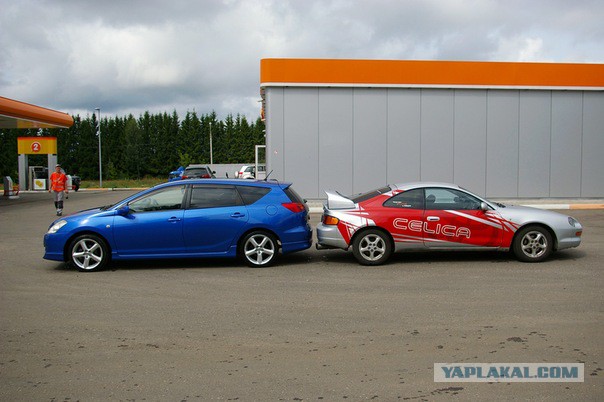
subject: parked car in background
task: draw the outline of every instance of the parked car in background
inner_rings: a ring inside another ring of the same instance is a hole
[[[489,201],[452,184],[438,183],[409,183],[388,186],[355,196],[346,197],[337,193],[327,192],[328,197],[320,223],[317,228],[318,248],[334,248],[347,249],[351,246],[355,257],[361,265],[378,265],[387,261],[392,252],[408,250],[511,250],[518,260],[526,262],[539,262],[545,260],[553,251],[580,246],[582,231],[582,225],[573,218],[556,212],[527,207],[506,205]]]
[[[223,179],[209,180],[194,179],[164,183],[131,196],[113,205],[82,211],[53,221],[44,237],[45,259],[68,262],[80,271],[96,271],[102,269],[112,260],[163,259],[169,258],[238,257],[251,267],[265,267],[275,263],[279,255],[307,249],[312,245],[312,232],[308,220],[308,207],[289,183],[281,183],[274,181],[247,181]]]
[[[76,191],[76,193],[79,189],[81,184],[81,179],[79,176],[75,175],[68,175],[68,182],[71,181],[71,190]]]
[[[243,165],[239,170],[235,172],[235,178],[240,179],[250,179],[254,178],[254,166],[252,165]]]
[[[256,179],[261,180],[266,177],[266,165],[262,164],[258,164],[258,174],[256,174],[256,170],[255,165],[243,165],[235,174],[235,178],[244,179]]]
[[[179,168],[169,173],[168,180],[169,181],[181,180],[182,179],[182,175],[185,169],[184,167],[180,166]]]
[[[206,178],[215,178],[215,174],[216,172],[211,169],[208,165],[192,164],[186,167],[181,177],[183,179]]]

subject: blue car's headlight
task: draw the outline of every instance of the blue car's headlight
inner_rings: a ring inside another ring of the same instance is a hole
[[[67,221],[65,220],[61,220],[57,222],[52,226],[50,227],[47,233],[49,234],[53,234],[57,232],[60,228],[67,224]]]

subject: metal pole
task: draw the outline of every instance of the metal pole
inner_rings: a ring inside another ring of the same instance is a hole
[[[210,165],[213,165],[213,153],[212,136],[212,122],[210,122],[210,129],[209,133],[210,137]]]
[[[97,130],[98,140],[99,162],[99,178],[100,188],[104,187],[103,186],[102,181],[102,165],[101,144],[101,125],[100,108],[96,108],[97,114]]]

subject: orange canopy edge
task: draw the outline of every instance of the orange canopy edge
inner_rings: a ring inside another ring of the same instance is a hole
[[[73,118],[69,115],[65,113],[41,107],[10,99],[4,97],[0,97],[0,128],[70,128],[73,124]]]
[[[604,64],[554,63],[510,62],[441,61],[391,60],[308,59],[297,59],[272,58],[261,60],[260,78],[261,86],[363,86],[460,87],[563,89],[604,90]]]

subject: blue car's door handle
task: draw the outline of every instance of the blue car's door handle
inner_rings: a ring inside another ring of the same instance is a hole
[[[231,217],[236,218],[246,217],[245,216],[245,214],[238,212],[236,212],[232,214]]]
[[[168,222],[177,222],[181,221],[181,219],[176,217],[172,217],[168,219]]]

